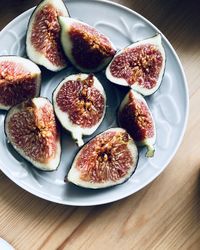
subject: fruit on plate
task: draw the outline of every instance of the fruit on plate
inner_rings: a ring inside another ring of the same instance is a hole
[[[58,20],[58,16],[69,16],[68,11],[62,0],[43,0],[37,7],[30,18],[27,31],[26,40],[26,51],[29,58],[36,63],[43,66],[48,69],[52,71],[59,71],[67,66],[67,60],[64,54],[60,41],[60,26]]]
[[[115,56],[111,62],[108,66],[106,70],[106,75],[109,80],[114,83],[124,86],[128,86],[145,96],[153,94],[159,87],[161,83],[163,76],[165,68],[165,52],[161,40],[161,35],[159,34],[151,38],[147,39],[134,43],[127,47],[123,49],[118,53]]]
[[[86,73],[95,72],[102,70],[111,60],[115,54],[116,51],[110,40],[104,35],[99,32],[93,27],[92,27],[87,24],[71,18],[59,17],[59,21],[61,26],[61,42],[65,53],[68,58],[75,67],[81,71]]]
[[[91,135],[98,127],[104,118],[106,106],[106,97],[105,92],[100,82],[94,75],[90,74],[78,74],[68,76],[61,82],[55,90],[53,94],[53,103],[55,112],[58,119],[64,128],[71,132],[72,136],[77,142],[78,146],[82,146],[84,143],[82,139],[82,135]]]
[[[30,162],[37,168],[41,170],[47,171],[51,171],[56,170],[59,164],[61,155],[60,136],[57,124],[55,118],[52,105],[48,99],[42,97],[38,97],[26,101],[14,106],[9,110],[5,119],[5,132],[8,140],[16,151],[23,157]]]
[[[138,160],[138,151],[136,145],[134,141],[124,129],[118,128],[112,128],[98,135],[86,144],[79,152],[75,158],[67,177],[67,180],[79,186],[87,188],[95,189],[108,187],[123,183],[130,178],[130,177],[134,172],[136,168]]]
[[[39,95],[40,90],[41,78],[41,72],[38,66],[29,60],[21,57],[15,56],[0,56],[0,109],[7,110],[12,106],[17,104],[28,99]]]
[[[150,110],[144,98],[138,93],[131,89],[125,97],[120,106],[118,115],[118,119],[120,126],[126,130],[132,137],[135,141],[138,146],[145,146],[147,147],[147,151],[146,156],[149,157],[153,157],[154,153],[155,150],[153,145],[155,144],[156,136],[156,132],[154,120]]]

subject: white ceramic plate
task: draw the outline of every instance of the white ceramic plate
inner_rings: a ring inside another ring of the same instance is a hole
[[[14,249],[8,242],[1,238],[0,239],[0,249],[3,250],[14,250]]]
[[[163,44],[166,51],[166,69],[162,84],[159,90],[153,95],[146,99],[154,115],[157,131],[156,152],[154,158],[150,159],[145,158],[145,149],[141,150],[138,168],[133,176],[125,183],[115,187],[102,190],[92,190],[82,189],[69,184],[64,184],[64,178],[69,169],[74,156],[78,150],[71,138],[67,133],[63,131],[62,136],[62,158],[60,166],[56,172],[50,173],[45,173],[37,170],[32,167],[25,161],[6,143],[6,139],[4,133],[4,122],[5,112],[0,112],[0,162],[1,170],[12,180],[24,189],[39,197],[55,202],[65,204],[82,206],[102,204],[118,200],[134,193],[144,187],[158,176],[165,168],[176,152],[182,139],[185,130],[188,114],[188,91],[185,76],[179,60],[174,50],[166,38],[162,35]],[[95,27],[109,37],[118,49],[138,40],[153,36],[160,31],[148,21],[138,14],[124,7],[107,1],[79,0],[74,0],[66,4],[72,17],[77,18]],[[0,42],[1,54],[21,55],[25,55],[25,35],[28,21],[33,9],[31,9],[16,18],[1,31],[0,36]],[[128,89],[109,83],[105,78],[104,73],[96,74],[102,81],[107,94],[108,103],[107,114],[102,124],[93,136],[98,133],[116,125],[115,119],[117,107]],[[42,95],[47,97],[51,100],[52,91],[65,76],[73,71],[73,69],[67,69],[56,74],[52,73],[43,73]],[[84,142],[86,142],[92,137],[87,137]]]

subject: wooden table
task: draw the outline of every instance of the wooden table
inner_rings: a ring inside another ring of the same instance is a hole
[[[92,249],[139,249],[159,249],[163,250],[174,249],[200,249],[200,142],[200,30],[199,26],[200,20],[200,6],[195,0],[185,1],[167,1],[155,0],[151,1],[145,0],[121,0],[115,1],[123,4],[137,11],[149,19],[165,34],[177,51],[183,64],[189,84],[190,100],[190,113],[188,126],[183,142],[176,155],[165,171],[152,183],[142,190],[131,196],[115,203],[96,207],[73,207],[54,204],[38,198],[21,189],[7,178],[4,174],[0,172],[0,236],[7,240],[17,249]],[[0,29],[4,27],[9,21],[28,8],[34,5],[39,1],[15,0],[1,0],[0,7]]]

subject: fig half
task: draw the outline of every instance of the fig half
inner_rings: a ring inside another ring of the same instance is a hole
[[[82,135],[91,135],[98,127],[104,118],[106,106],[106,97],[105,92],[101,84],[97,78],[93,75],[83,74],[79,74],[75,75],[71,75],[65,78],[58,86],[55,90],[53,94],[53,103],[56,115],[58,119],[64,128],[71,132],[72,136],[77,142],[78,146],[82,146],[84,143],[82,139]]]
[[[59,21],[61,26],[61,42],[65,53],[68,58],[75,67],[81,71],[86,73],[95,72],[102,70],[112,59],[116,52],[115,48],[109,39],[104,35],[99,32],[93,27],[92,27],[87,24],[71,18],[59,17]]]
[[[96,189],[108,187],[123,183],[128,180],[135,170],[138,162],[138,151],[135,143],[133,140],[125,130],[120,128],[112,128],[100,134],[87,143],[79,152],[76,157],[69,172],[67,177],[68,181],[73,183],[76,185],[86,188]]]
[[[155,150],[153,145],[155,144],[156,136],[156,132],[154,120],[150,110],[144,98],[138,93],[132,90],[130,90],[122,102],[119,109],[118,118],[120,126],[126,130],[132,137],[135,141],[138,146],[147,146],[147,151],[146,156],[149,157],[153,157],[154,153]]]
[[[145,96],[153,94],[159,87],[161,83],[163,77],[165,66],[165,52],[161,40],[161,35],[159,34],[154,37],[137,42],[123,49],[118,53],[116,55],[108,66],[106,70],[106,75],[109,80],[114,83],[117,84],[130,87],[134,90]]]
[[[0,109],[7,110],[12,106],[17,104],[30,98],[38,96],[40,91],[41,77],[41,72],[38,66],[29,60],[18,56],[0,56]]]
[[[69,16],[68,11],[62,0],[43,0],[36,8],[31,17],[29,21],[26,38],[26,51],[29,58],[36,63],[43,66],[48,69],[52,71],[59,71],[67,66],[67,60],[64,54],[60,41],[60,26],[58,20],[58,16],[62,15],[63,16]]]
[[[8,140],[16,151],[23,157],[30,162],[37,168],[41,170],[47,171],[51,171],[56,170],[59,164],[61,155],[60,136],[57,124],[55,118],[52,105],[48,99],[40,97],[29,100],[21,103],[13,107],[9,110],[5,119],[5,132]]]

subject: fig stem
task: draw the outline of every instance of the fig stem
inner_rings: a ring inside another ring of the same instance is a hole
[[[82,138],[77,138],[77,145],[80,147],[84,145],[84,140],[83,142]]]
[[[146,157],[153,157],[155,152],[155,149],[153,145],[147,145],[147,148]]]
[[[75,132],[74,133],[73,131],[72,136],[76,142],[79,147],[83,146],[84,144],[84,142],[82,138],[82,134]]]

